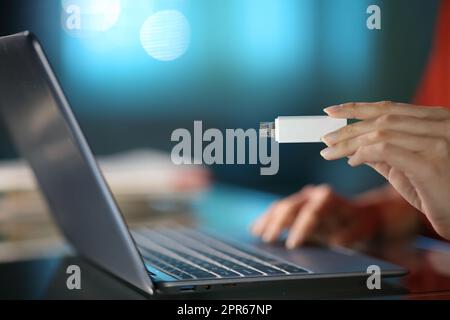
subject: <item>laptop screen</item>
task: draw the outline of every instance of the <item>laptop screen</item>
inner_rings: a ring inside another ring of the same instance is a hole
[[[93,156],[86,142],[40,45],[31,35],[26,33],[0,39],[0,90],[1,94],[0,109],[2,118],[20,155],[28,161],[34,172],[36,179],[56,221],[66,237],[79,253],[108,270],[147,291],[151,290],[151,284],[143,263],[119,211],[105,182],[100,173]]]

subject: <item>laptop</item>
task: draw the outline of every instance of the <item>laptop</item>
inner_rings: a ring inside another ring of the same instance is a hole
[[[39,42],[30,32],[0,38],[0,115],[18,152],[30,165],[51,212],[62,233],[78,254],[105,270],[148,294],[193,292],[215,290],[228,286],[238,290],[240,285],[268,285],[282,281],[301,281],[318,279],[359,278],[368,277],[367,268],[376,264],[381,270],[382,276],[401,276],[407,272],[403,268],[342,248],[305,247],[294,251],[288,251],[280,247],[228,239],[226,235],[212,234],[195,229],[146,226],[131,230],[127,226],[111,192],[100,170],[67,100]]]

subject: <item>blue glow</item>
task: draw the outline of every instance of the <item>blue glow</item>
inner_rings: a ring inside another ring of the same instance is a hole
[[[334,81],[335,90],[339,90],[345,94],[349,94],[349,91],[355,91],[359,90],[358,85],[364,85],[364,80],[371,71],[370,58],[370,54],[371,46],[376,42],[372,41],[379,33],[369,30],[365,27],[367,18],[366,9],[372,2],[368,0],[361,1],[328,1],[326,6],[323,9],[323,21],[324,27],[320,45],[324,56],[329,58],[323,59],[323,63],[322,67],[328,71],[330,79]],[[348,88],[350,78],[354,80],[351,84],[351,89]],[[359,25],[364,27],[354,27]]]
[[[277,113],[290,114],[297,112],[298,104],[310,109],[308,113],[318,105],[327,104],[328,96],[352,95],[366,85],[361,79],[371,71],[370,57],[372,38],[378,34],[370,33],[366,27],[366,5],[369,0],[355,1],[325,1],[309,0],[198,0],[194,1],[176,0],[120,0],[120,17],[112,28],[103,32],[95,32],[91,37],[73,37],[62,31],[62,79],[73,94],[71,101],[85,112],[96,114],[150,114],[158,117],[175,113],[178,117],[220,113],[220,119],[239,113],[241,119],[253,119],[255,112],[264,118],[272,118]],[[328,89],[317,96],[317,87]],[[93,107],[92,97],[98,100]]]
[[[242,62],[253,68],[255,72],[271,74],[285,71],[298,63],[298,67],[304,67],[310,64],[313,57],[314,29],[314,0],[286,0],[282,1],[276,0],[246,0],[238,3],[235,14],[236,27],[235,32],[237,53],[242,57]]]
[[[185,17],[181,12],[174,10],[164,10],[151,15],[144,23],[141,29],[140,36],[141,44],[148,54],[154,58],[161,61],[171,61],[179,58],[186,53],[190,43],[191,32],[189,23]]]

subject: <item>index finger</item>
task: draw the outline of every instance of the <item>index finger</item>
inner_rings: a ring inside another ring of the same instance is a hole
[[[401,103],[396,103],[388,101],[372,103],[348,103],[327,108],[324,110],[329,116],[334,118],[351,119],[364,120],[376,118],[386,114],[400,115],[437,120],[441,120],[450,119],[450,111],[443,107],[430,107],[418,106]]]
[[[316,189],[316,192],[312,199],[301,209],[289,233],[286,245],[290,250],[304,243],[314,232],[318,223],[319,223],[321,218],[320,215],[328,208],[333,205],[333,200],[339,201],[330,188],[326,186],[321,186]]]

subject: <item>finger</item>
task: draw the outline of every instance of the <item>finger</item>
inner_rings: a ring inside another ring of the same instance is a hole
[[[394,115],[384,115],[379,118],[358,122],[326,135],[321,139],[329,146],[333,146],[343,141],[350,139],[373,132],[384,131],[394,131],[429,137],[438,137],[445,136],[445,133],[448,128],[448,124],[447,121],[436,121],[424,119],[419,119],[414,117]]]
[[[424,174],[427,167],[425,161],[417,154],[400,147],[385,143],[380,143],[372,145],[360,147],[353,157],[351,157],[348,163],[354,167],[358,166],[364,163],[376,163],[383,162],[394,168],[410,174]]]
[[[329,204],[332,202],[333,196],[331,189],[327,187],[322,187],[316,190],[315,196],[302,208],[295,221],[290,231],[286,244],[289,249],[293,249],[298,246],[303,244],[314,231],[320,220],[321,213],[328,208]]]
[[[336,160],[353,155],[360,147],[385,142],[392,145],[402,147],[407,150],[415,152],[422,152],[433,148],[437,148],[437,144],[440,143],[438,139],[388,130],[384,131],[382,130],[378,130],[357,137],[342,141],[333,146],[331,146],[322,151],[321,154],[326,160]]]
[[[311,192],[315,189],[313,186],[307,186],[298,192],[288,197],[272,206],[270,214],[268,218],[264,222],[264,226],[261,235],[266,242],[271,242],[276,240],[286,226],[290,224],[294,218],[293,216],[307,200],[307,198]]]
[[[288,238],[286,242],[286,247],[289,249],[293,249],[303,244],[307,239],[313,232],[315,228],[318,223],[318,219],[317,214],[314,209],[310,208],[306,208],[308,209],[298,215],[296,220],[294,224],[289,233]]]
[[[396,103],[388,101],[372,103],[349,103],[331,107],[324,110],[328,115],[335,118],[356,119],[363,120],[376,118],[386,114],[408,116],[419,118],[424,118],[434,120],[439,120],[450,119],[450,112],[448,109],[441,107],[431,107],[417,106],[400,103]]]
[[[263,234],[264,231],[268,221],[274,209],[274,205],[272,205],[267,212],[257,219],[253,224],[251,228],[251,231],[254,236],[259,237]]]
[[[271,219],[272,219],[278,205],[281,201],[277,201],[270,206],[268,210],[255,221],[252,226],[251,229],[253,235],[258,237],[262,236],[265,231],[265,230],[270,223]]]
[[[274,210],[272,214],[271,218],[268,222],[264,232],[262,236],[264,241],[269,243],[277,240],[285,228],[291,224],[294,220],[296,214],[304,204],[308,201],[309,189],[305,189],[299,194],[294,197],[286,199],[278,204]]]
[[[253,225],[251,229],[253,235],[258,237],[263,236],[267,229],[271,224],[275,216],[279,213],[279,209],[280,205],[286,205],[284,204],[294,203],[311,189],[311,186],[307,186],[300,191],[290,196],[283,200],[277,202],[272,205],[267,212],[260,217]]]

